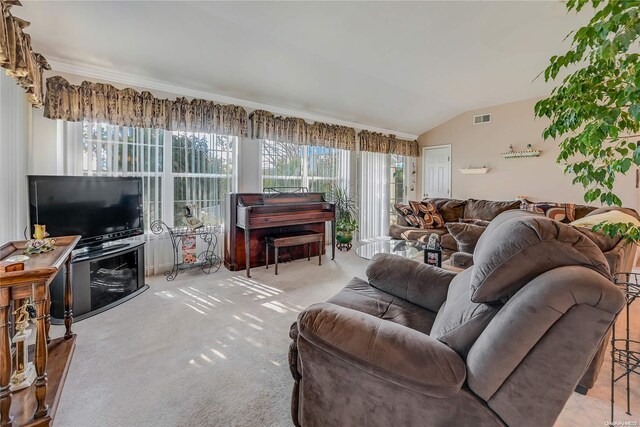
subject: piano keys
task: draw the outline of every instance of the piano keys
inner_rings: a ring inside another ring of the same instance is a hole
[[[227,195],[226,212],[224,247],[225,267],[232,271],[245,269],[247,277],[251,277],[249,268],[264,265],[265,259],[265,237],[302,231],[312,231],[325,234],[325,223],[331,220],[332,252],[332,260],[335,256],[335,204],[326,201],[323,193],[296,192],[276,193],[232,193]],[[306,257],[301,247],[288,248],[292,260]],[[318,256],[317,249],[313,249],[311,256]]]

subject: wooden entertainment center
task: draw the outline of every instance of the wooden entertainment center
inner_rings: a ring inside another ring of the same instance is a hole
[[[71,330],[73,319],[72,307],[71,264],[72,251],[80,240],[80,236],[55,237],[56,247],[53,251],[30,256],[24,263],[24,270],[0,273],[0,426],[50,426],[55,415],[75,346],[75,335]],[[11,302],[15,301],[15,306],[20,306],[28,298],[32,298],[36,311],[36,340],[34,356],[34,362],[37,375],[34,383],[29,387],[12,393],[10,384],[13,362],[9,336],[10,322]],[[49,338],[50,322],[49,308],[50,304],[49,287],[52,280],[66,264],[64,300],[64,315],[65,333],[63,337],[53,339]],[[15,241],[0,246],[0,260],[24,253],[25,241]]]

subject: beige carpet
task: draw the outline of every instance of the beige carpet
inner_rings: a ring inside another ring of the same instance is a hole
[[[78,337],[77,346],[56,418],[55,426],[290,426],[289,403],[292,382],[287,363],[288,329],[300,310],[335,293],[353,276],[363,277],[366,263],[352,252],[338,253],[335,261],[324,259],[324,266],[317,266],[317,259],[297,261],[281,265],[280,273],[276,278],[272,270],[254,269],[252,279],[222,269],[216,274],[207,275],[197,272],[182,274],[175,282],[166,282],[163,276],[148,278],[149,290],[123,305],[73,325]],[[574,394],[558,422],[559,426],[603,426],[609,415],[608,388],[609,368],[606,364],[598,388],[587,397]],[[640,420],[640,417],[624,417],[622,395],[615,420]],[[638,379],[634,379],[634,402],[640,403]],[[62,328],[53,327],[53,336],[61,335]],[[636,405],[633,412],[640,415],[640,406]],[[616,387],[621,394],[624,390],[621,383]]]

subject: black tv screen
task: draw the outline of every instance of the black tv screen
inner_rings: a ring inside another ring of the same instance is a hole
[[[98,177],[76,176],[29,176],[30,229],[33,230],[33,224],[44,224],[51,237],[71,235],[82,235],[79,246],[85,246],[142,234],[144,231],[142,205],[142,179],[137,177]]]

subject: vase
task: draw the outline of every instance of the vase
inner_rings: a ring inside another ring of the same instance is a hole
[[[336,240],[341,243],[349,243],[353,240],[353,236],[351,232],[337,232],[336,235]]]

